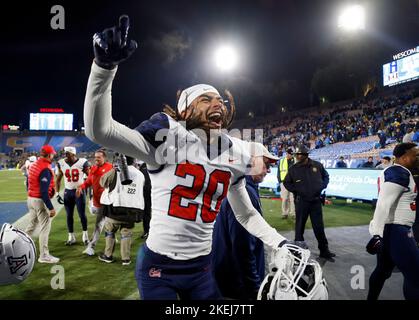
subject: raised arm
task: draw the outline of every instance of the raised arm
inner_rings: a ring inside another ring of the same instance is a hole
[[[138,130],[131,129],[116,121],[112,117],[112,101],[111,97],[112,83],[120,63],[128,58],[134,52],[137,47],[137,43],[133,40],[128,40],[129,20],[127,16],[121,16],[119,20],[119,25],[106,29],[102,32],[95,34],[93,38],[93,44],[95,56],[88,82],[84,106],[84,119],[86,131],[86,136],[93,141],[101,145],[129,156],[142,160],[151,166],[157,166],[161,161],[156,160],[154,147],[148,142]]]
[[[85,129],[86,136],[94,142],[111,149],[141,160],[152,166],[157,166],[158,164],[155,158],[155,148],[146,141],[139,131],[131,129],[113,119],[112,116],[111,93],[112,83],[116,73],[117,67],[111,70],[108,70],[100,67],[94,62],[92,66],[87,88],[84,107],[84,115]]]

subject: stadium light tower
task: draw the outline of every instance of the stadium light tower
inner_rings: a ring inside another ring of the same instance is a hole
[[[231,71],[236,68],[238,61],[238,56],[236,51],[233,47],[229,46],[223,46],[218,48],[215,52],[215,57],[214,55],[216,65],[221,71],[226,72]]]
[[[365,11],[363,7],[359,5],[352,5],[345,8],[341,13],[338,18],[338,27],[344,30],[351,31],[363,30],[365,27]]]

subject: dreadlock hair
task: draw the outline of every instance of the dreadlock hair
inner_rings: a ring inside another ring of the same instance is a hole
[[[179,112],[177,108],[173,108],[167,104],[163,104],[163,112],[167,114],[171,117],[177,121],[186,121],[186,129],[190,130],[198,127],[200,123],[194,120],[192,116],[194,112],[193,110],[187,118],[183,118]],[[233,97],[229,90],[224,91],[230,105],[230,109],[223,115],[222,122],[222,129],[228,129],[231,125],[234,119],[236,112],[235,102]],[[178,102],[182,91],[178,89],[177,93],[177,97],[176,101]],[[187,97],[186,98],[186,104],[187,106],[186,111],[188,107],[189,109]]]

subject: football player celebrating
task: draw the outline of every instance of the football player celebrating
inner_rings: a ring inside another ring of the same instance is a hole
[[[74,209],[77,205],[77,210],[81,221],[83,233],[82,238],[83,242],[86,246],[89,242],[87,227],[87,220],[85,212],[86,202],[85,194],[83,194],[79,197],[76,197],[76,190],[83,182],[83,174],[88,174],[89,168],[89,162],[84,158],[76,158],[76,147],[65,147],[64,150],[66,157],[58,161],[57,166],[58,173],[56,180],[56,189],[57,193],[60,191],[61,181],[64,175],[64,184],[65,188],[64,195],[64,205],[67,216],[68,239],[65,244],[68,245],[72,245],[76,243],[76,239],[74,233]]]
[[[186,89],[180,94],[176,111],[166,106],[164,112],[156,114],[135,129],[131,129],[115,121],[111,114],[111,88],[118,64],[128,58],[137,47],[136,41],[127,39],[129,24],[128,16],[121,16],[117,27],[110,28],[95,34],[93,40],[95,57],[91,70],[85,99],[84,114],[86,134],[92,141],[145,162],[149,170],[152,188],[152,214],[149,235],[137,257],[136,276],[142,299],[220,299],[210,266],[210,256],[214,221],[223,199],[227,196],[238,221],[251,233],[272,247],[277,248],[289,242],[267,223],[252,205],[246,190],[244,176],[250,156],[248,143],[224,134],[221,129],[228,127],[232,120],[234,111],[234,102],[229,94],[232,110],[228,112],[223,99],[215,88],[209,85],[199,84]],[[259,159],[262,166],[262,152]]]

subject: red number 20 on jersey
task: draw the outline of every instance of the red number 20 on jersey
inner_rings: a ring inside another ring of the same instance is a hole
[[[226,197],[229,185],[231,174],[230,172],[219,170],[217,169],[209,174],[208,184],[203,196],[202,204],[190,203],[185,206],[181,204],[182,198],[189,200],[194,200],[201,194],[207,174],[204,167],[199,164],[183,163],[176,166],[175,175],[182,178],[186,178],[188,175],[193,177],[193,181],[192,186],[177,185],[173,190],[172,188],[168,215],[191,221],[195,221],[198,213],[198,210],[201,209],[201,218],[204,223],[210,223],[214,221],[221,205],[222,200]],[[212,210],[211,205],[213,198],[217,191],[218,184],[221,184],[223,189],[216,202],[215,210]]]

